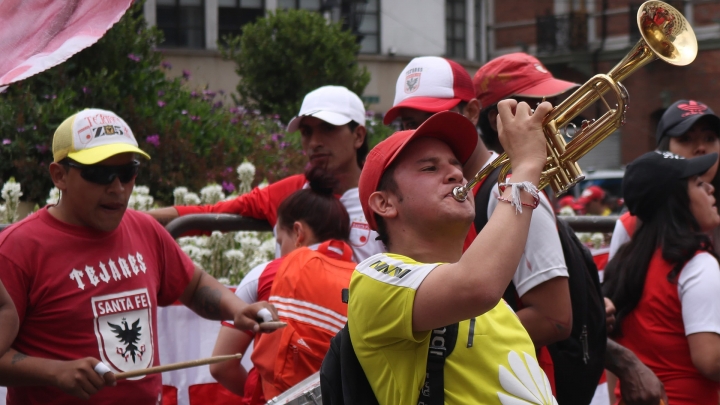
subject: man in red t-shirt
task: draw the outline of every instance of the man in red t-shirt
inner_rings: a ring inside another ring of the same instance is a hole
[[[305,96],[298,116],[292,119],[287,128],[288,132],[300,131],[303,151],[307,156],[310,164],[323,166],[339,180],[334,190],[350,215],[350,244],[354,252],[354,260],[359,261],[385,250],[382,243],[376,240],[377,233],[370,230],[360,205],[357,186],[362,166],[368,151],[365,123],[365,110],[361,99],[351,91],[342,86],[323,86],[309,93]],[[256,187],[249,193],[228,201],[223,201],[213,205],[199,206],[179,206],[163,208],[150,211],[150,215],[164,224],[180,216],[191,214],[212,213],[228,213],[266,220],[274,227],[277,220],[277,209],[282,201],[294,192],[303,188],[308,183],[304,175],[293,175],[261,189]]]
[[[0,358],[0,385],[8,385],[7,404],[76,404],[79,398],[90,399],[93,404],[131,403],[135,405],[157,404],[161,403],[161,376],[157,374],[117,381],[113,373],[143,369],[158,365],[157,307],[169,305],[178,299],[203,317],[220,320],[232,319],[237,328],[258,330],[257,313],[266,307],[273,319],[278,319],[274,309],[269,303],[247,304],[193,264],[164,229],[147,215],[126,209],[139,167],[135,154],[150,157],[140,149],[127,123],[110,111],[86,109],[68,118],[58,127],[53,139],[54,162],[50,164],[50,174],[61,195],[59,202],[43,209],[0,233],[0,278],[14,302],[20,319],[20,330],[9,351]]]

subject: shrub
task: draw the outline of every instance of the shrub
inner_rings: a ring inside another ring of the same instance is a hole
[[[129,123],[140,145],[154,158],[141,169],[138,182],[147,185],[156,199],[165,204],[173,203],[173,188],[179,183],[197,190],[209,182],[232,182],[234,167],[248,157],[260,164],[256,182],[265,177],[273,179],[301,171],[304,163],[298,148],[275,134],[282,134],[283,126],[276,116],[261,115],[256,111],[239,108],[224,108],[225,95],[210,91],[189,91],[183,85],[190,73],[174,79],[167,78],[164,71],[171,68],[154,49],[162,39],[162,34],[155,28],[148,28],[142,14],[142,2],[136,2],[113,28],[94,45],[80,52],[61,65],[10,86],[6,93],[0,95],[0,179],[15,177],[24,187],[24,199],[43,203],[52,185],[46,166],[52,161],[51,145],[53,132],[65,118],[84,108],[100,108],[113,111]]]
[[[223,38],[227,45],[219,45],[223,56],[235,61],[240,79],[237,89],[239,96],[239,104],[254,108],[265,114],[278,113],[284,122],[288,122],[299,110],[303,98],[308,92],[325,85],[342,85],[361,96],[371,77],[366,69],[357,66],[356,55],[360,48],[355,36],[342,28],[339,23],[329,23],[319,13],[302,10],[288,10],[273,13],[245,26],[241,36]]]

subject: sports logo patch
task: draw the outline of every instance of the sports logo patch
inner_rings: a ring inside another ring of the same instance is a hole
[[[350,234],[350,241],[352,246],[357,247],[364,246],[368,242],[370,238],[370,234],[371,230],[368,224],[364,222],[353,221],[351,225]]]
[[[147,289],[136,290],[96,297],[92,298],[91,302],[93,307],[95,333],[98,341],[101,360],[115,371],[123,372],[148,368],[152,366],[154,356],[151,303]]]
[[[699,103],[693,100],[689,100],[687,104],[682,103],[677,106],[677,108],[686,112],[681,115],[681,117],[686,117],[692,115],[701,115],[705,113],[707,109],[707,106],[701,103]]]
[[[422,69],[412,69],[412,71],[406,75],[405,80],[404,92],[407,94],[411,94],[418,90],[420,84]]]

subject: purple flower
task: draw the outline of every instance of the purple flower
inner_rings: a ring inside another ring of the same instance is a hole
[[[213,104],[213,108],[221,108],[223,106],[223,102],[222,101],[218,101]]]
[[[282,149],[286,149],[289,145],[290,147],[290,143],[286,142],[281,142],[279,146],[281,150]]]
[[[188,80],[189,80],[191,76],[191,72],[189,70],[183,69],[182,74],[183,79]]]
[[[49,149],[47,145],[43,144],[36,144],[35,146],[38,151],[38,152],[42,153],[46,153]]]
[[[33,130],[37,130],[37,126],[35,125],[33,125]]]
[[[375,112],[370,110],[368,110],[367,112],[366,110],[365,116],[366,114],[366,118],[373,118],[375,116]]]
[[[225,192],[230,193],[231,193],[236,190],[234,184],[231,183],[226,181],[223,181],[222,184],[222,188]]]
[[[194,98],[198,97],[198,93],[196,91],[192,91],[190,94],[191,97]]]
[[[12,141],[10,139],[6,138],[4,140],[3,138],[2,144],[4,145],[8,145],[12,143]]]
[[[200,117],[198,116],[192,116],[190,117],[192,121],[199,121],[200,119]]]
[[[280,119],[280,115],[278,114],[274,114],[273,117],[273,119]]]
[[[161,64],[162,67],[167,69],[170,70],[172,69],[172,65],[168,62],[167,61],[163,61]]]
[[[181,113],[183,115],[187,115],[188,111],[186,110],[182,110]]]
[[[157,93],[159,98],[160,97],[161,97],[165,95],[165,92],[161,90],[160,89]]]
[[[141,60],[140,56],[136,55],[132,53],[131,53],[127,55],[128,58],[136,62],[139,62]]]
[[[25,131],[25,128],[23,127],[18,127],[16,128],[17,132],[21,133]]]
[[[156,148],[160,146],[159,134],[154,134],[147,137],[146,138],[146,142],[156,147]]]
[[[160,100],[158,100],[157,105],[162,108],[163,107],[167,104],[164,101]]]
[[[275,133],[271,136],[272,141],[276,142],[280,139],[279,134]]]
[[[89,94],[91,92],[90,88],[86,87],[82,87],[82,90],[84,94]]]
[[[233,171],[234,170],[233,167],[228,166],[224,171],[225,174],[231,174]]]
[[[232,107],[228,110],[233,114],[237,114],[239,111],[240,110],[236,107]]]
[[[236,118],[232,118],[230,122],[232,123],[230,124],[234,124],[233,125],[238,123],[240,121]]]

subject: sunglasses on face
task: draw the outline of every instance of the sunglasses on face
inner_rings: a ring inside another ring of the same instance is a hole
[[[112,166],[104,165],[85,165],[72,161],[65,162],[66,165],[80,170],[80,174],[83,179],[89,182],[101,185],[107,185],[113,183],[117,177],[123,185],[133,180],[138,174],[140,162],[136,160],[129,164]]]

